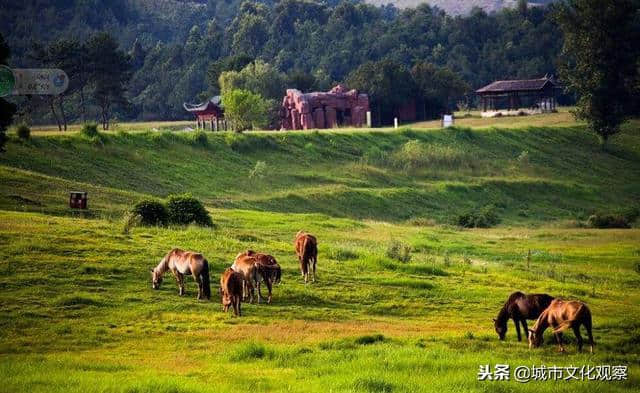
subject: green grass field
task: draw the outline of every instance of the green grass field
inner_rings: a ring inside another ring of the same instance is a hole
[[[113,132],[91,139],[76,133],[37,133],[28,141],[11,140],[0,159],[0,370],[3,392],[358,392],[512,392],[637,391],[640,384],[640,229],[587,229],[582,224],[594,212],[620,212],[640,206],[640,122],[629,122],[604,152],[580,123],[556,124],[551,116],[549,126],[537,117],[534,127],[426,129],[367,131],[249,133],[244,135],[154,132]],[[517,342],[512,322],[505,342],[498,342],[491,320],[513,290],[546,293],[587,302],[594,316],[595,354],[577,353],[572,333],[566,333],[568,354],[558,354],[549,330],[542,348],[530,351],[525,342]],[[273,305],[243,305],[243,318],[222,313],[216,288],[219,276],[238,252],[249,248],[272,253],[283,267],[283,282],[275,288]],[[205,202],[217,227],[137,227],[123,234],[124,214],[137,200],[187,191]],[[542,381],[526,383],[476,380],[480,364],[534,365],[628,365],[627,381]],[[187,280],[187,296],[181,298],[169,275],[160,291],[151,290],[149,271],[169,249],[176,246],[204,253],[212,265],[213,301],[197,302],[194,280]],[[311,231],[319,238],[318,282],[303,285],[293,250],[293,236],[300,229]],[[489,229],[462,229],[454,225],[458,214],[490,207],[500,216],[500,225]],[[80,213],[66,208],[69,190],[88,190],[90,211]],[[395,240],[411,245],[411,261],[402,263],[387,256],[387,247]]]

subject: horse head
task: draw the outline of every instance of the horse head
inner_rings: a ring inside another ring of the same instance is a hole
[[[504,340],[507,332],[507,326],[506,321],[502,322],[498,319],[493,318],[493,321],[495,330],[498,335],[500,340]]]
[[[155,269],[151,269],[152,281],[152,288],[157,290],[158,289],[159,289],[163,279],[162,275]]]
[[[538,333],[534,330],[533,329],[529,329],[528,335],[529,347],[530,349],[540,347],[543,343],[543,337],[542,333]]]

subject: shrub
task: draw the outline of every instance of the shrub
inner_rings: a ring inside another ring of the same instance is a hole
[[[139,222],[141,225],[159,225],[163,226],[167,224],[168,220],[168,212],[166,207],[161,202],[154,200],[142,200],[136,204],[129,214],[124,218],[126,219],[124,232],[127,233],[130,228]]]
[[[123,229],[122,233],[126,235],[129,234],[130,230],[135,227],[141,224],[142,222],[142,216],[139,214],[131,212],[128,212],[123,218]]]
[[[193,144],[197,146],[201,146],[204,147],[208,146],[208,141],[207,134],[203,131],[195,131],[193,135]]]
[[[98,127],[96,123],[85,123],[80,131],[82,135],[92,138],[98,136],[99,134]]]
[[[189,194],[184,194],[180,195],[169,195],[167,206],[169,222],[173,223],[173,224],[186,225],[193,223],[205,226],[212,226],[213,224],[211,218],[201,202]]]
[[[462,214],[458,216],[456,220],[456,224],[462,227],[469,228],[488,228],[494,226],[500,222],[500,220],[493,206],[487,206],[477,211],[473,211]]]
[[[411,247],[407,244],[403,243],[399,241],[392,241],[387,248],[386,255],[390,258],[402,262],[409,262],[411,259]]]
[[[15,131],[18,137],[23,140],[28,140],[30,137],[31,130],[30,129],[25,123],[20,123],[22,124],[17,125],[15,129]]]
[[[597,213],[592,215],[588,218],[587,224],[589,227],[596,228],[604,229],[609,228],[630,228],[630,225],[626,217],[622,215],[610,214]]]
[[[257,161],[253,169],[250,171],[249,176],[250,179],[256,178],[259,179],[263,179],[267,174],[268,168],[266,162],[262,161]]]

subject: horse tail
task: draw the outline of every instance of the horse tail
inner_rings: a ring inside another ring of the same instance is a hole
[[[279,284],[281,280],[281,268],[278,264],[275,268],[275,273],[274,282],[275,284]]]
[[[203,262],[203,267],[200,274],[201,276],[202,283],[204,295],[207,299],[210,299],[211,295],[210,281],[209,266],[208,261],[205,259]]]

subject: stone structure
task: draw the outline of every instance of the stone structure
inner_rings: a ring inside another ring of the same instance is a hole
[[[321,92],[303,93],[296,89],[287,89],[286,95],[283,99],[282,106],[280,110],[281,128],[291,130],[333,128],[340,126],[347,126],[360,127],[366,124],[366,113],[369,109],[368,95],[359,93],[355,90],[348,90],[341,85],[337,85],[328,92]]]

